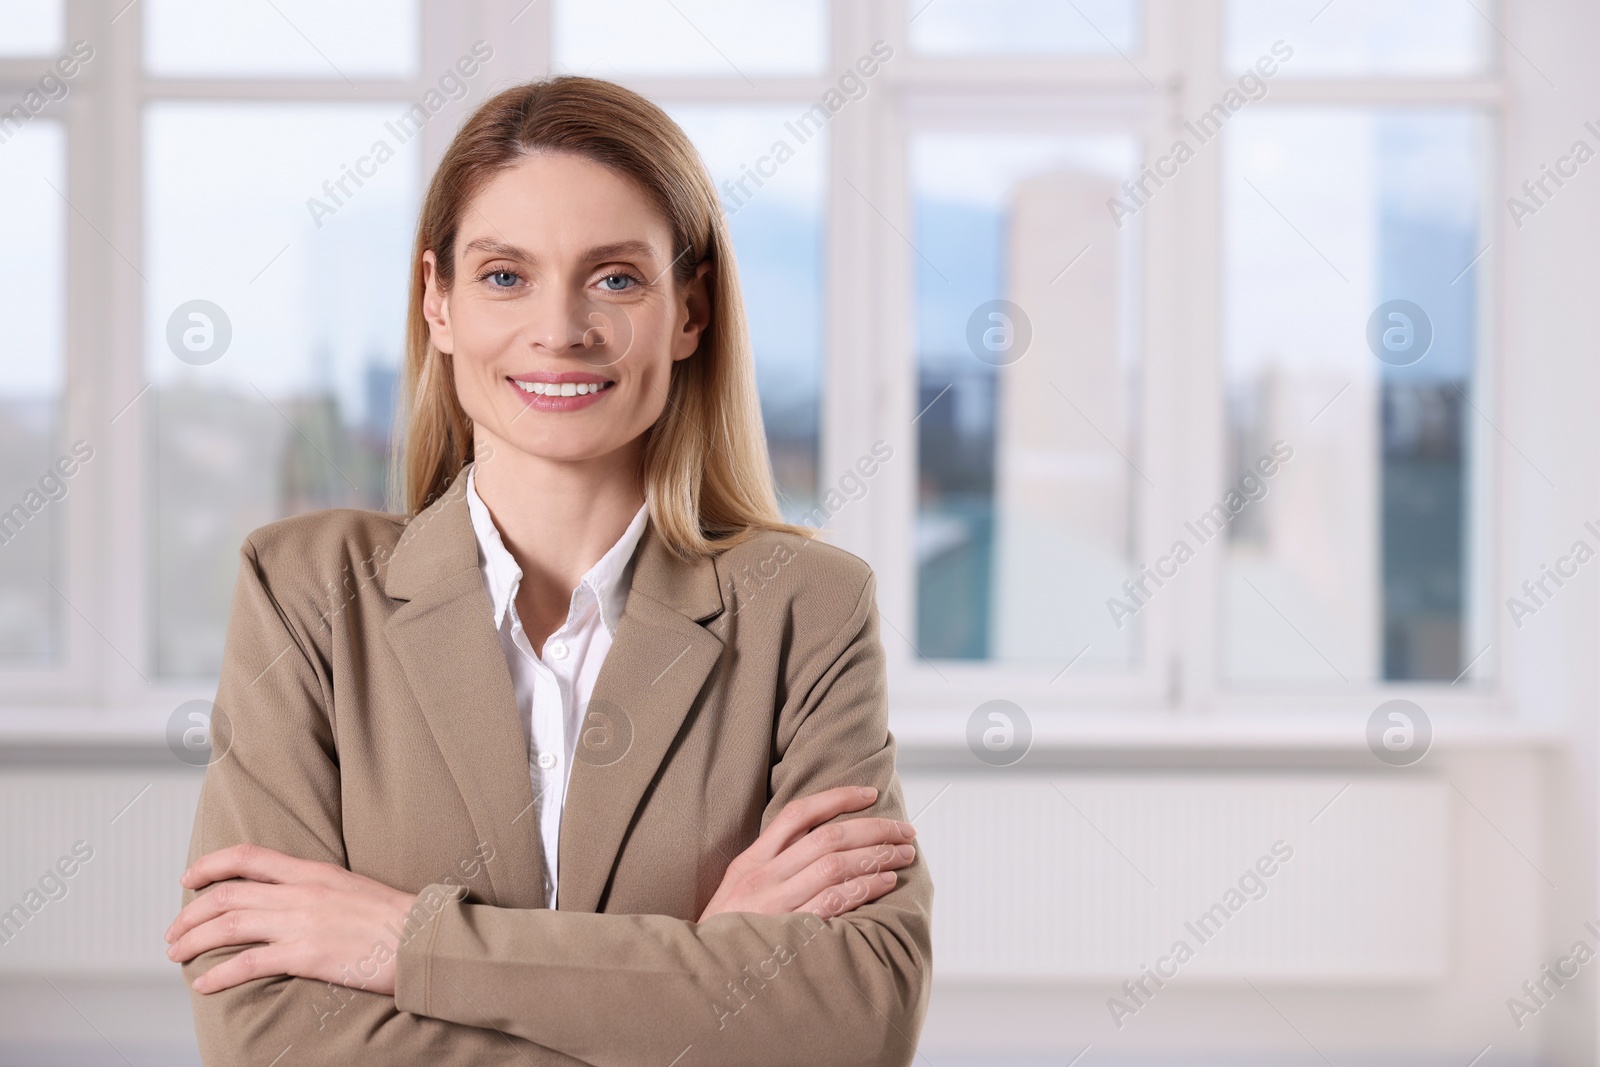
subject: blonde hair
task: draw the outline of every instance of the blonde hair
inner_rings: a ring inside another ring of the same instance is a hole
[[[660,418],[647,431],[640,474],[651,521],[667,547],[686,560],[715,554],[766,528],[813,536],[813,529],[784,522],[777,504],[761,416],[753,359],[731,242],[714,186],[690,140],[664,111],[639,94],[608,81],[578,76],[562,76],[513,87],[484,102],[459,130],[434,172],[420,215],[414,251],[397,432],[404,445],[396,451],[392,483],[413,516],[442,494],[473,455],[473,425],[457,398],[450,355],[434,349],[423,313],[423,251],[434,250],[440,287],[448,291],[454,282],[456,238],[465,207],[494,176],[535,150],[577,153],[630,179],[647,194],[672,230],[675,284],[687,285],[700,261],[711,260],[707,277],[712,313],[695,354],[672,365],[667,401]]]

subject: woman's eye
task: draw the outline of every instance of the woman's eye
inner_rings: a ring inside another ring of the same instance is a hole
[[[515,284],[518,277],[514,272],[507,270],[498,270],[487,273],[485,277],[494,287],[509,287]]]
[[[615,273],[602,278],[602,285],[612,292],[618,292],[627,291],[622,285],[612,286],[607,283],[615,281],[619,281],[627,283],[632,283],[637,280],[631,275],[624,273]]]

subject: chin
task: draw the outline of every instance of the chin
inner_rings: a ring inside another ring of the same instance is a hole
[[[597,459],[609,454],[619,447],[618,443],[607,441],[592,441],[576,442],[569,440],[562,441],[508,442],[513,449],[529,457],[551,462],[582,462]]]

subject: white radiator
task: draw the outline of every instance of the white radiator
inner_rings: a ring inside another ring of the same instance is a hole
[[[1449,786],[1427,778],[1177,773],[936,775],[921,771],[901,776],[935,883],[934,961],[939,979],[1137,980],[1146,965],[1189,979],[1265,979],[1314,982],[1387,983],[1436,981],[1446,975],[1451,908]],[[1246,874],[1281,841],[1289,860],[1261,862],[1272,874],[1257,881]],[[1192,954],[1180,961],[1174,950],[1181,940]]]
[[[939,979],[1134,979],[1185,940],[1193,958],[1163,965],[1191,978],[1372,982],[1429,981],[1445,974],[1450,918],[1448,785],[1425,778],[1174,774],[1012,774],[941,776],[919,771],[902,777],[935,883],[934,969]],[[60,972],[143,973],[169,971],[161,934],[178,909],[181,874],[200,782],[200,773],[20,771],[0,770],[0,973]],[[1294,854],[1238,899],[1241,907],[1195,926],[1281,840]],[[70,862],[79,840],[94,851],[88,862]],[[66,890],[40,884],[53,871]],[[13,909],[41,904],[22,921]],[[61,861],[75,873],[60,879]]]
[[[0,973],[77,972],[91,971],[109,974],[176,972],[178,966],[167,959],[162,934],[181,906],[178,878],[183,870],[201,779],[201,772],[20,772],[9,768],[0,770]]]

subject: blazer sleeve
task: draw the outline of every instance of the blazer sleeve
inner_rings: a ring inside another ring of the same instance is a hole
[[[284,614],[270,592],[253,544],[246,540],[234,595],[213,722],[213,746],[228,746],[207,768],[187,859],[239,843],[261,845],[301,858],[348,866],[342,841],[339,769],[329,717],[331,689],[324,656],[313,637]],[[296,977],[280,976],[253,980],[213,994],[190,993],[198,1041],[205,1064],[269,1063],[334,1064],[572,1065],[572,1059],[509,1035],[398,1010],[391,996]],[[187,982],[248,946],[232,946],[204,952],[182,966]],[[184,905],[199,894],[184,890]]]
[[[930,990],[932,882],[920,848],[892,891],[842,916],[824,921],[811,914],[724,913],[700,923],[658,914],[618,914],[509,909],[454,900],[444,904],[424,930],[400,948],[395,1002],[408,1013],[499,1029],[602,1067],[656,1063],[702,1067],[904,1065],[912,1061]],[[762,815],[763,829],[791,799],[843,784],[873,784],[880,792],[872,807],[839,818],[874,816],[906,819],[905,802],[894,766],[895,742],[887,727],[886,670],[878,629],[874,578],[869,570],[853,609],[790,686],[775,735],[780,755],[770,772],[770,800]]]

